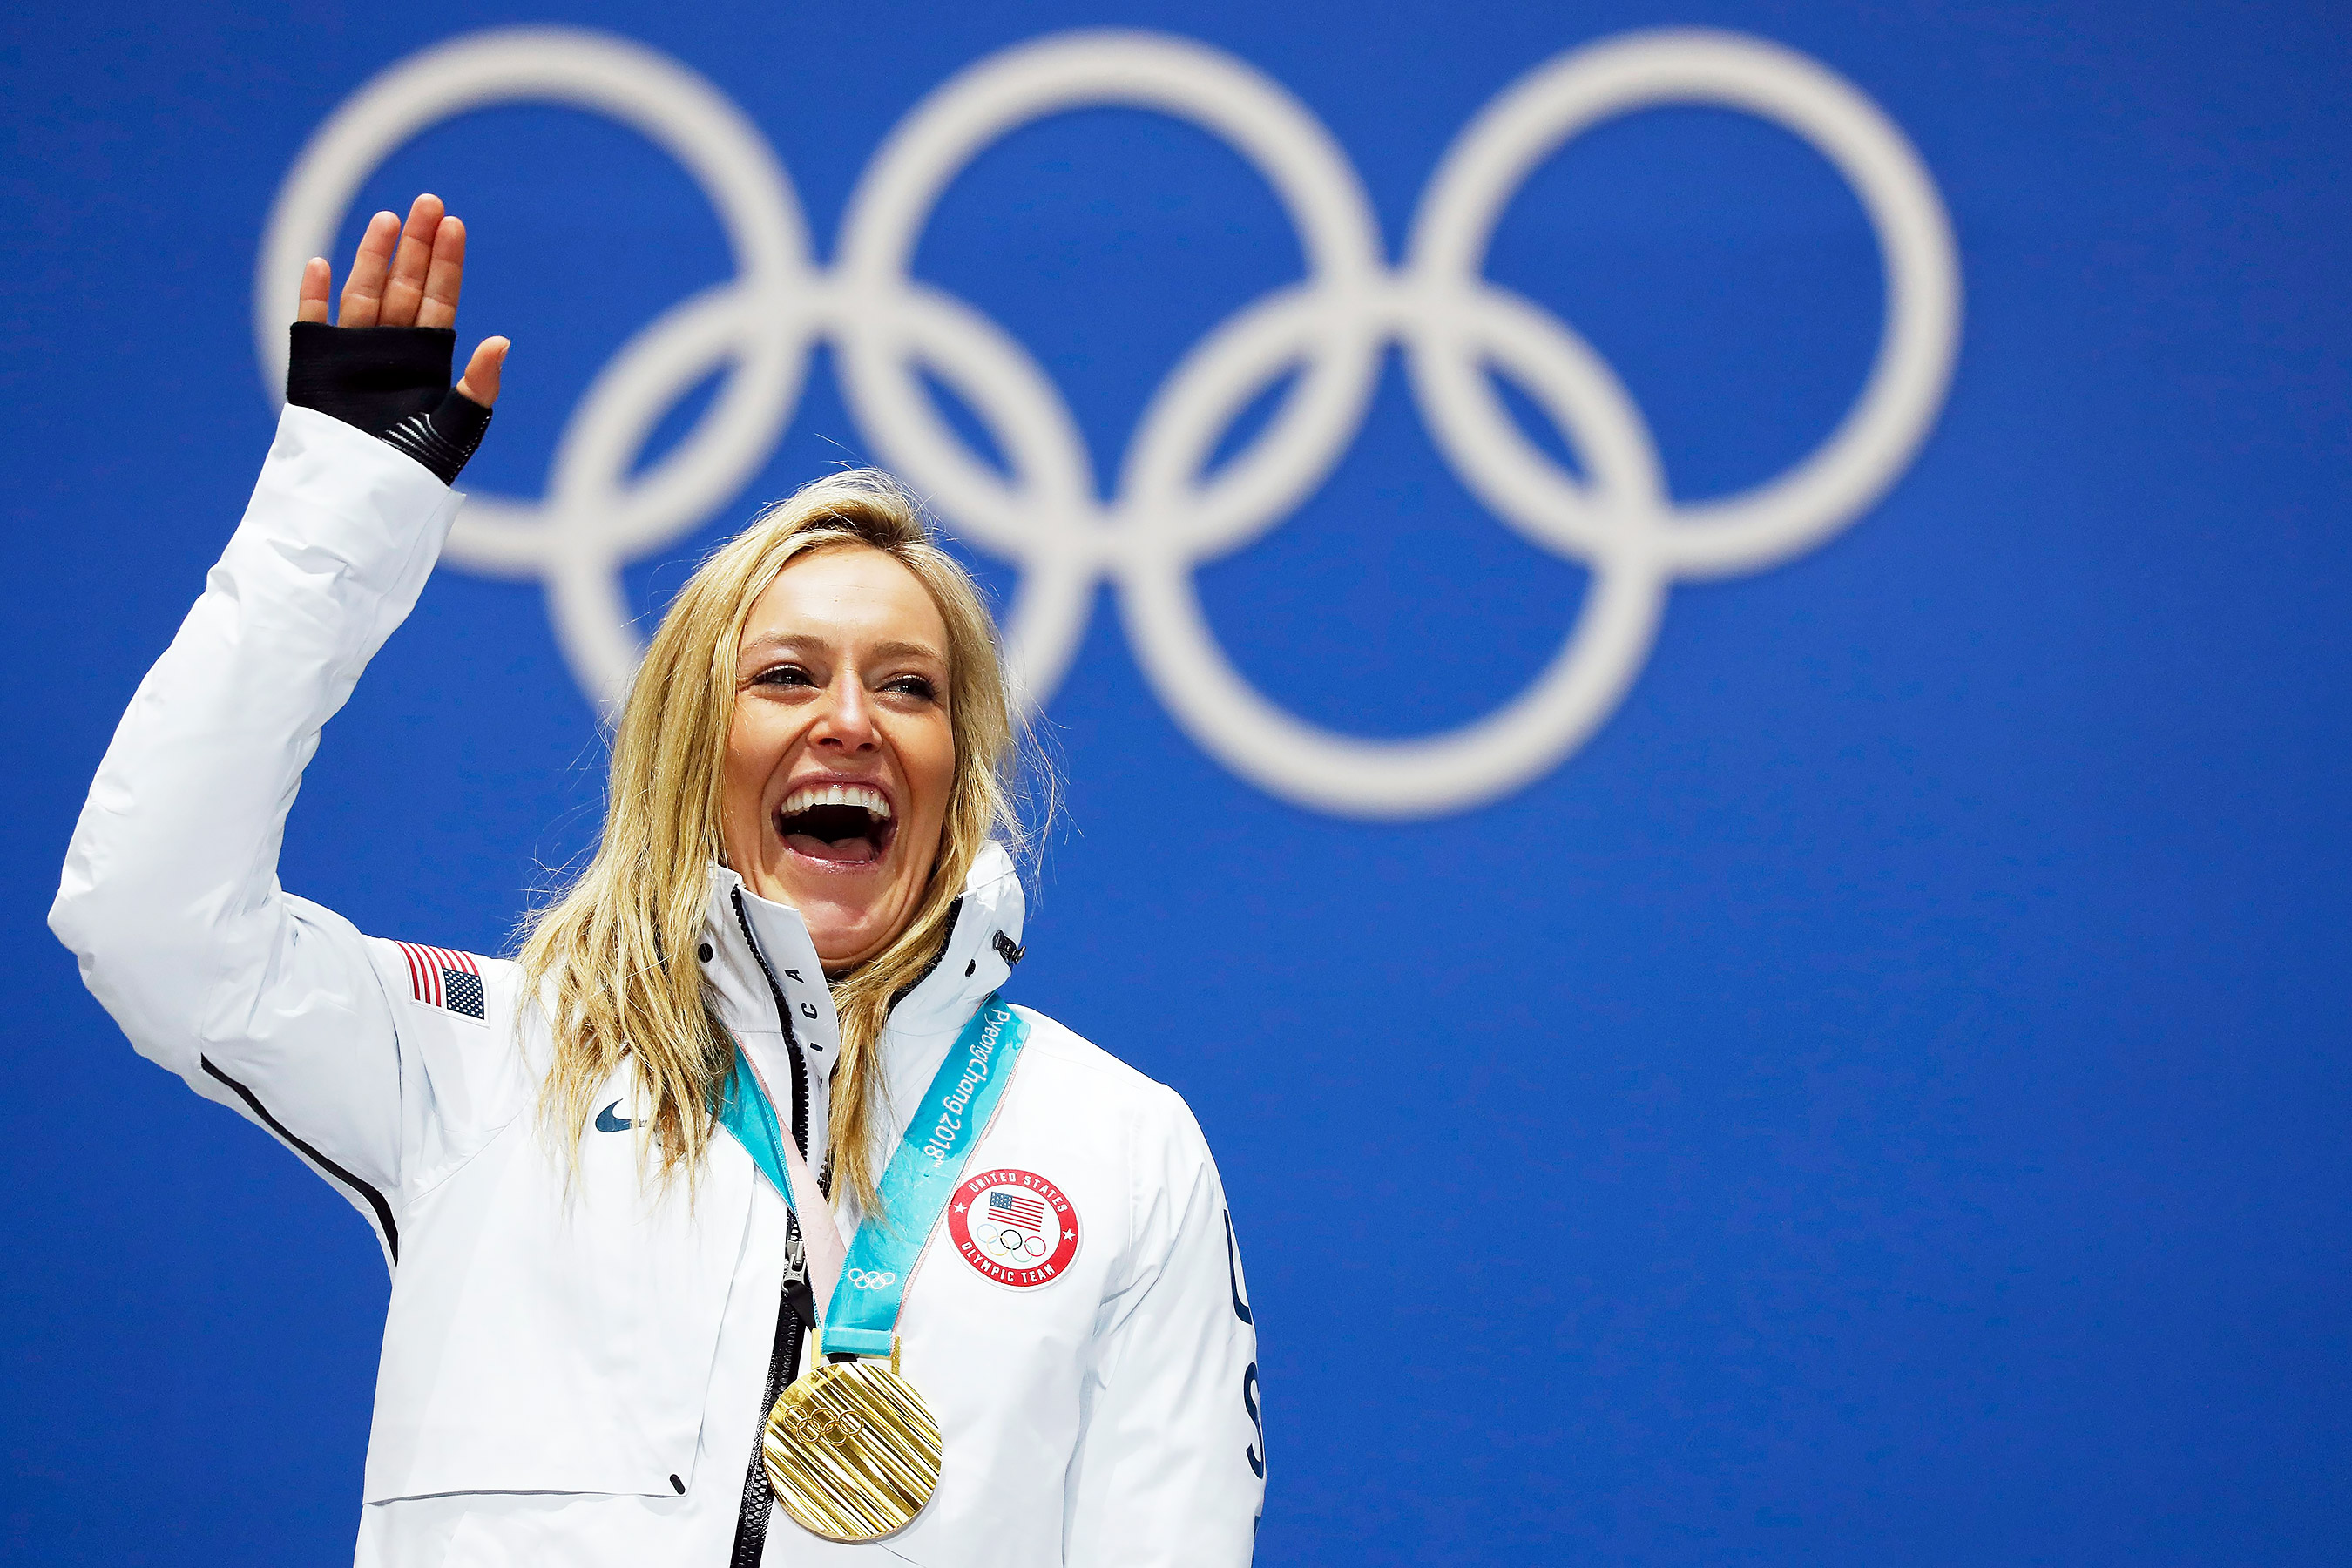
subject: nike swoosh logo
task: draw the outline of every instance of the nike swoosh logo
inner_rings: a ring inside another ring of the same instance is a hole
[[[596,1130],[603,1132],[617,1132],[630,1131],[635,1124],[632,1121],[616,1117],[614,1113],[620,1101],[616,1100],[599,1112],[594,1124]]]

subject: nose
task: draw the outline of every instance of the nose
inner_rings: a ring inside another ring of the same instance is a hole
[[[826,689],[825,698],[809,732],[811,745],[837,756],[861,755],[879,750],[879,737],[867,693],[855,670],[843,670]]]

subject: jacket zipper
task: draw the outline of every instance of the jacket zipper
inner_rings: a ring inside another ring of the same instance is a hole
[[[773,973],[750,926],[740,889],[730,895],[739,927],[767,983],[776,1011],[793,1069],[793,1099],[792,1131],[795,1144],[801,1148],[804,1161],[807,1157],[808,1117],[810,1091],[803,1055],[792,1021],[791,1010]]]
[[[774,1502],[765,1469],[763,1447],[767,1416],[782,1392],[799,1375],[803,1321],[787,1288],[780,1299],[771,1361],[740,1503],[729,1568],[760,1568]],[[775,1005],[793,1072],[792,1137],[806,1161],[810,1094],[807,1067],[793,1025],[790,1008],[773,973],[750,926],[740,889],[730,895],[739,927],[763,974]],[[829,1201],[829,1160],[818,1176],[819,1202]],[[788,1215],[789,1237],[798,1237],[797,1215]]]

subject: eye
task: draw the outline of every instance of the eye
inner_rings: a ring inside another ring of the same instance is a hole
[[[917,674],[897,676],[885,682],[883,689],[925,701],[936,700],[937,688],[929,678]]]
[[[751,684],[756,686],[811,686],[815,684],[805,668],[793,664],[782,664],[763,669],[752,677]]]

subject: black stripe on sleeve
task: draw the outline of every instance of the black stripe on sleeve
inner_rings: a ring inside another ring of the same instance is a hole
[[[397,1264],[399,1248],[397,1227],[389,1203],[381,1192],[329,1158],[282,1125],[247,1088],[230,1078],[206,1058],[201,1058],[201,1064],[206,1074],[234,1091],[270,1131],[338,1182],[363,1195],[372,1206],[394,1263]]]

